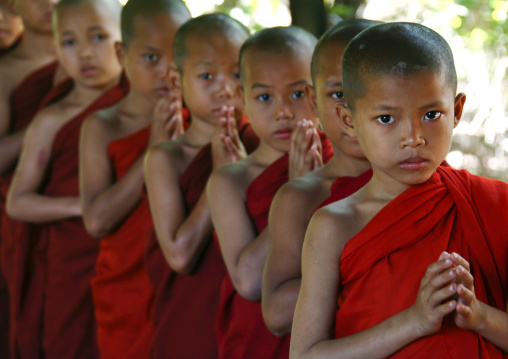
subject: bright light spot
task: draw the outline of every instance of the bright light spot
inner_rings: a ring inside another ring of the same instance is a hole
[[[454,168],[460,169],[462,167],[464,159],[462,152],[458,151],[451,151],[446,157],[446,161]]]
[[[501,141],[501,146],[507,154],[508,152],[508,138]]]
[[[459,16],[455,16],[450,19],[450,26],[454,28],[460,28],[462,24],[462,18]]]
[[[502,9],[497,9],[492,12],[492,18],[496,21],[502,23],[504,23],[508,17],[506,10]]]
[[[224,0],[215,0],[215,5],[219,6],[223,4],[224,2]]]
[[[242,11],[241,9],[237,8],[233,8],[230,12],[231,17],[232,17],[239,21],[246,26],[248,26],[250,23],[250,16]]]

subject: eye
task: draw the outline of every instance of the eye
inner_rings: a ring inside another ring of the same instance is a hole
[[[241,73],[237,72],[233,74],[233,78],[236,79],[240,79],[240,74]]]
[[[95,42],[99,42],[105,40],[107,37],[108,36],[102,33],[98,33],[98,34],[93,35],[92,40]]]
[[[74,45],[75,43],[73,39],[66,39],[61,42],[61,45],[64,47],[69,47]]]
[[[333,92],[328,95],[331,97],[331,98],[339,100],[339,99],[343,99],[344,97],[343,92],[341,91],[335,91],[337,92]]]
[[[158,56],[154,54],[145,54],[143,55],[142,56],[142,57],[145,61],[150,62],[156,62],[158,60]]]
[[[270,100],[271,100],[271,96],[268,94],[264,94],[257,96],[257,99],[261,101],[262,102],[266,102]]]
[[[305,92],[300,90],[293,92],[292,97],[292,98],[297,99],[305,97]]]
[[[212,75],[209,73],[203,73],[198,76],[201,78],[207,80],[212,79]]]
[[[425,114],[425,119],[428,120],[436,120],[440,118],[441,116],[441,112],[439,111],[430,111]]]
[[[382,115],[377,117],[378,122],[384,125],[390,124],[395,122],[395,120],[393,116],[389,115]]]

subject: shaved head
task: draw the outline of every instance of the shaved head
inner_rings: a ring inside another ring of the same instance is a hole
[[[312,75],[314,81],[320,70],[320,65],[322,60],[321,56],[325,47],[329,46],[341,46],[345,48],[352,39],[362,31],[375,25],[381,24],[383,22],[364,19],[352,19],[339,22],[327,30],[321,37],[317,43],[313,54],[311,67]],[[337,63],[341,61],[341,59],[337,59]]]
[[[291,26],[287,27],[275,27],[262,30],[253,35],[245,42],[240,51],[240,56],[239,60],[240,68],[240,72],[242,75],[242,65],[246,56],[253,51],[271,54],[277,54],[291,56],[307,56],[311,57],[315,47],[317,40],[315,36],[301,28],[296,26]]]
[[[191,17],[190,11],[182,0],[129,0],[124,7],[121,14],[121,24],[122,40],[124,48],[128,48],[130,41],[136,36],[135,19],[139,17],[150,18],[162,14],[166,14],[179,26],[188,21]]]
[[[235,38],[242,42],[250,36],[250,30],[241,23],[228,15],[220,13],[213,13],[200,16],[187,21],[178,31],[175,37],[174,49],[173,53],[176,66],[181,71],[183,67],[183,63],[187,55],[187,41],[191,34],[192,35],[202,37],[219,35],[225,37],[225,39],[231,39]]]
[[[102,12],[106,13],[114,20],[120,23],[120,16],[122,9],[122,4],[117,0],[61,0],[54,8],[53,15],[58,15],[59,10],[66,7],[87,4],[91,4],[96,7]]]
[[[356,99],[361,98],[366,88],[365,83],[369,77],[383,75],[405,77],[424,72],[443,73],[454,95],[457,88],[457,79],[452,52],[447,42],[436,32],[422,25],[414,23],[387,23],[372,27],[362,32],[351,41],[345,50],[342,61],[344,95],[347,103],[353,110]]]

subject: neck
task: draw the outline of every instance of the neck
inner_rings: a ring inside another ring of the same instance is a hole
[[[330,161],[324,165],[333,173],[333,177],[358,177],[366,171],[372,167],[366,158],[359,158],[353,157],[342,152],[333,145],[334,155]]]
[[[151,122],[153,113],[156,103],[153,99],[149,99],[136,91],[131,89],[125,98],[120,102],[119,107],[119,111],[129,118],[133,118],[137,121],[144,122],[147,126]]]
[[[19,44],[19,51],[24,54],[31,57],[38,58],[45,58],[49,57],[56,58],[54,47],[53,37],[51,33],[45,33],[35,32],[29,29],[25,29],[23,37],[23,41]]]
[[[255,162],[259,165],[267,167],[284,155],[286,153],[277,150],[272,147],[265,142],[261,139],[258,147],[249,157]]]
[[[210,123],[195,116],[191,113],[191,125],[183,135],[186,142],[190,145],[194,147],[201,147],[211,142],[216,130],[216,125]]]
[[[83,103],[83,104],[92,102],[100,96],[106,91],[118,84],[119,80],[119,75],[105,85],[98,87],[88,87],[78,83],[75,83],[75,86],[73,90],[73,100],[79,103]],[[94,99],[91,101],[89,100]]]

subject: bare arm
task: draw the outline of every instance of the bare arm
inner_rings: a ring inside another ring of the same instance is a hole
[[[213,173],[207,188],[208,199],[211,206],[211,213],[214,226],[218,236],[223,258],[234,285],[239,294],[248,300],[257,301],[261,299],[261,289],[262,275],[268,251],[269,242],[267,228],[258,235],[245,205],[245,189],[240,179],[233,174],[237,165],[231,165]]]
[[[298,188],[298,180],[285,184],[277,193],[271,205],[269,220],[270,246],[267,260],[264,271],[262,293],[262,306],[265,323],[272,332],[277,335],[286,335],[290,333],[301,281],[301,252],[308,223],[313,212],[322,200],[317,192],[308,189]]]
[[[294,318],[293,325],[290,358],[383,358],[387,357],[418,338],[431,334],[439,330],[443,317],[455,309],[456,303],[453,299],[442,303],[456,292],[456,284],[448,285],[456,276],[455,271],[449,269],[453,266],[448,254],[443,253],[438,261],[430,265],[421,283],[420,291],[415,302],[412,306],[377,325],[359,333],[338,339],[332,337],[340,281],[339,260],[345,241],[340,236],[340,226],[336,217],[322,209],[312,219],[305,239],[302,257],[302,283]]]
[[[84,223],[87,230],[91,235],[97,238],[103,237],[115,228],[129,215],[141,198],[143,178],[142,156],[136,161],[125,176],[116,182],[113,165],[108,154],[108,146],[111,140],[111,132],[101,118],[91,117],[84,122],[82,129],[80,143],[80,192]]]
[[[182,273],[191,273],[195,266],[202,251],[208,243],[212,230],[210,215],[204,190],[191,213],[186,213],[186,207],[179,183],[180,171],[178,155],[174,149],[166,149],[163,144],[149,150],[145,160],[145,177],[152,216],[157,237],[166,259],[173,270]]]
[[[42,223],[80,216],[81,210],[78,197],[55,197],[45,196],[39,193],[42,183],[50,162],[53,141],[59,129],[59,125],[54,119],[52,111],[45,110],[39,113],[27,130],[26,136],[18,165],[8,193],[7,204],[7,212],[12,217],[22,221]]]

